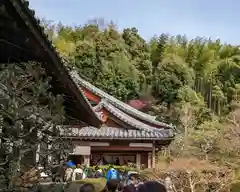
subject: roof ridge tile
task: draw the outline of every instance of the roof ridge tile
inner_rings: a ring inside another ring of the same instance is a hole
[[[70,73],[70,75],[74,78],[75,78],[79,85],[84,87],[88,89],[94,93],[98,95],[109,102],[113,105],[121,110],[128,112],[126,113],[130,113],[133,115],[150,123],[151,123],[165,127],[173,128],[172,127],[174,126],[161,122],[157,121],[154,116],[149,115],[138,110],[123,102],[112,96],[100,89],[95,86],[89,82],[80,77],[77,71],[76,70],[72,70]]]

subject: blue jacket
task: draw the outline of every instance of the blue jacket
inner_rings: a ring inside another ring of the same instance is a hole
[[[70,160],[65,164],[69,167],[72,167],[76,165]]]
[[[109,169],[111,170],[108,170],[106,178],[108,182],[110,179],[119,179],[119,174],[117,170],[113,168]]]

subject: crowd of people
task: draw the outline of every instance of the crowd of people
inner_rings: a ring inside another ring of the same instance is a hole
[[[119,182],[118,182],[115,180],[109,180],[106,185],[106,187],[100,192],[167,192],[167,191],[164,185],[156,181],[147,181],[137,185],[137,186],[133,183],[130,184],[123,187],[124,186],[119,186]],[[80,187],[79,192],[97,192],[93,184],[87,183]]]
[[[128,178],[125,181],[121,176],[121,175],[118,170],[117,170],[112,166],[111,165],[108,171],[107,170],[106,179],[106,185],[104,189],[100,192],[150,192],[148,191],[155,192],[166,192],[166,189],[164,185],[156,181],[145,181],[141,179],[138,173],[134,173],[130,174]],[[85,184],[81,187],[79,191],[82,192],[99,192],[97,191],[96,191],[94,185],[90,184]],[[100,175],[98,176],[102,176],[104,175]]]
[[[103,170],[97,166],[96,166],[94,170],[92,170],[86,167],[87,166],[82,166],[79,164],[75,165],[77,166],[67,166],[67,168],[65,170],[64,177],[62,180],[66,182],[78,180],[81,180],[87,178],[98,178],[105,177],[107,180],[112,179],[122,179],[123,175],[112,166],[110,166],[106,173],[105,171],[107,170]]]
[[[101,164],[97,164],[94,168],[90,168],[85,165],[77,164],[71,160],[69,160],[63,167],[64,172],[60,179],[54,176],[62,171],[56,170],[52,172],[53,177],[52,178],[54,182],[60,180],[66,182],[78,180],[81,180],[87,178],[95,178],[106,177],[107,179],[111,177],[112,178],[118,178],[122,179],[123,178],[125,173],[120,172],[113,168],[115,167],[111,166],[107,168],[109,169],[101,169]]]
[[[106,178],[106,183],[105,188],[100,192],[143,192],[147,191],[156,192],[166,192],[166,189],[164,185],[158,182],[152,181],[145,181],[141,179],[139,174],[135,172],[126,174],[125,175],[118,170],[113,167],[115,166],[110,166],[107,170],[103,170],[99,167],[97,166],[96,165],[94,170],[90,173],[88,168],[80,165],[80,164],[75,165],[70,160],[67,164],[67,168],[65,170],[63,181],[69,182],[77,180],[81,180],[87,178],[99,178],[103,177]],[[87,183],[87,184],[82,185],[79,190],[79,192],[98,192],[100,191],[96,191],[95,187],[91,183]]]

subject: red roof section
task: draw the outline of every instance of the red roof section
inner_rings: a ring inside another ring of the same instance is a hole
[[[137,100],[130,100],[126,103],[129,105],[134,108],[138,110],[142,110],[149,107],[150,103],[149,101]]]

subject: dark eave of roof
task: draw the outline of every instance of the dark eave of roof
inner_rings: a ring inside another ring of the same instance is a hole
[[[19,49],[13,46],[9,45],[11,43],[6,44],[9,50],[4,52],[1,49],[0,57],[1,63],[7,63],[9,54],[12,57],[11,62],[16,62],[37,61],[42,63],[48,74],[52,76],[59,84],[59,81],[62,85],[66,94],[71,97],[71,106],[75,112],[74,116],[87,123],[96,127],[100,127],[101,122],[79,89],[70,76],[66,67],[50,41],[48,39],[44,32],[44,29],[40,25],[40,21],[36,19],[34,15],[34,11],[29,9],[29,2],[22,0],[2,0],[0,6],[4,4],[7,14],[12,16],[12,20],[17,23],[16,29],[19,30],[19,37],[15,37],[18,33],[13,32],[8,35],[9,28],[5,27],[5,24],[2,26],[0,36],[0,48],[3,49],[5,45],[4,38],[7,37],[7,41],[12,40],[12,44],[19,45],[21,44],[25,48]],[[4,21],[3,17],[1,17],[1,21]]]

